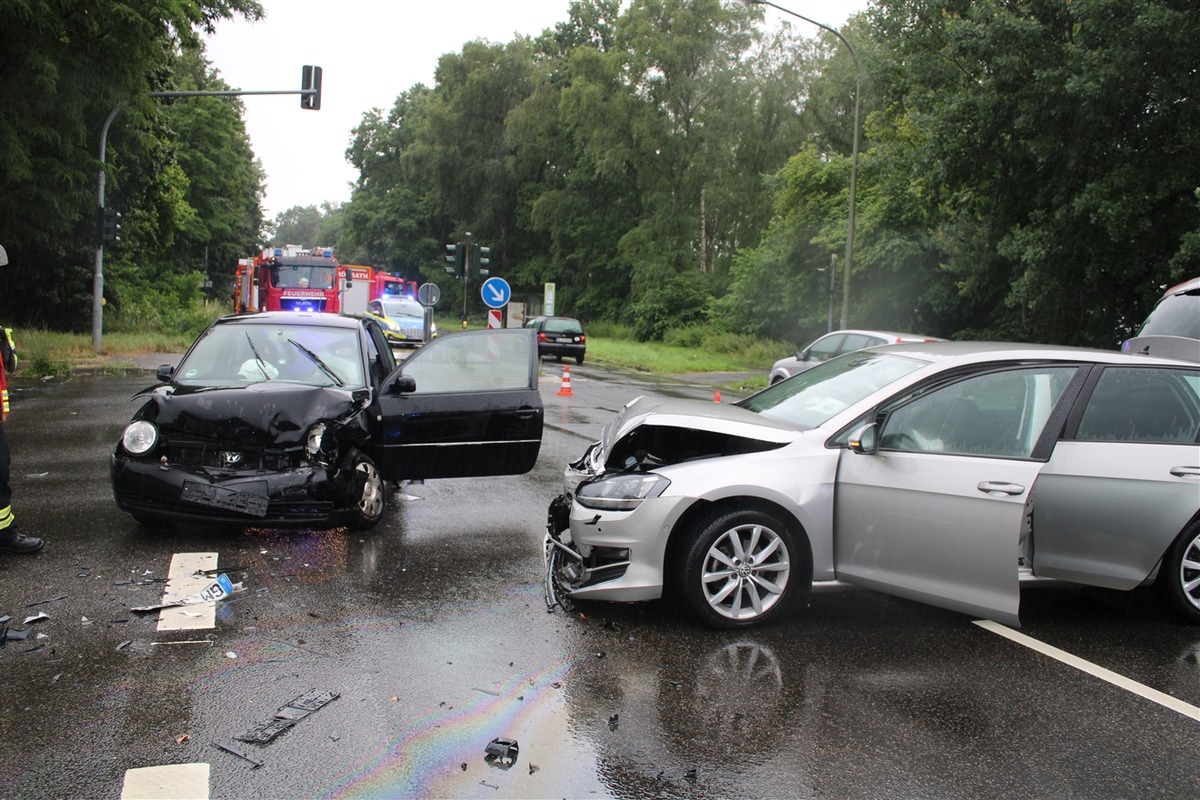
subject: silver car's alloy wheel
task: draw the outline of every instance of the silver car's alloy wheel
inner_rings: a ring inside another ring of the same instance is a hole
[[[1187,620],[1195,624],[1200,624],[1200,521],[1195,521],[1184,530],[1164,559],[1157,582],[1158,587],[1172,607]]]
[[[761,623],[785,606],[793,588],[790,584],[793,547],[791,535],[783,524],[759,512],[742,511],[720,515],[700,526],[691,543],[684,569],[684,590],[694,610],[712,624],[722,627],[743,627]]]
[[[369,458],[361,457],[355,466],[355,479],[360,488],[355,506],[357,513],[356,527],[369,528],[376,524],[382,517],[385,505],[385,488],[378,469]]]

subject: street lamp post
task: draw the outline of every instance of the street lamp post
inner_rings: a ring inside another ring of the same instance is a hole
[[[845,37],[835,29],[803,15],[766,0],[739,0],[745,5],[765,5],[814,25],[835,35],[848,49],[854,62],[856,77],[852,150],[848,221],[840,327],[844,329],[849,327],[849,304],[851,271],[853,262],[855,223],[857,170],[860,129],[861,67],[855,49]]]

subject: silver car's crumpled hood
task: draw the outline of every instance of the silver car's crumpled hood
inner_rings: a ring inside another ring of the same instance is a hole
[[[746,439],[752,439],[779,444],[785,444],[796,440],[802,433],[796,429],[771,420],[735,405],[693,400],[639,396],[625,405],[615,418],[605,426],[601,441],[602,448],[606,453],[612,444],[651,418],[656,426],[698,429]]]

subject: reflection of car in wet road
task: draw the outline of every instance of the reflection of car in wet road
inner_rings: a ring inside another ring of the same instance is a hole
[[[1020,584],[1053,581],[1126,590],[1155,580],[1173,607],[1194,623],[1200,620],[1200,372],[1182,362],[1070,348],[945,342],[887,346],[838,357],[733,405],[639,398],[629,403],[585,454],[566,469],[565,494],[552,503],[547,555],[547,601],[572,597],[624,601],[648,600],[675,589],[707,623],[739,628],[779,617],[819,583],[847,582],[1014,624],[1017,620]]]
[[[145,389],[134,398],[142,403],[111,456],[111,478],[117,505],[141,521],[175,520],[242,525],[374,525],[384,513],[387,482],[409,479],[526,473],[533,466],[540,448],[543,415],[533,334],[523,330],[477,331],[439,340],[397,366],[379,325],[371,319],[322,314],[279,312],[225,318],[214,323],[195,342],[176,368],[159,368],[160,385]]]

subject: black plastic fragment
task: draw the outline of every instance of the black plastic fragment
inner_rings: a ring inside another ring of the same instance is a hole
[[[232,754],[249,762],[253,765],[252,768],[256,769],[262,766],[264,762],[253,757],[248,754],[237,749],[217,742],[212,742],[213,746]]]
[[[485,750],[485,760],[490,764],[506,768],[510,767],[516,763],[519,751],[519,746],[516,740],[503,737],[498,737],[489,742]]]
[[[278,710],[272,719],[258,724],[235,736],[236,740],[258,744],[266,744],[296,723],[340,696],[337,692],[319,690],[314,688],[294,699]]]

